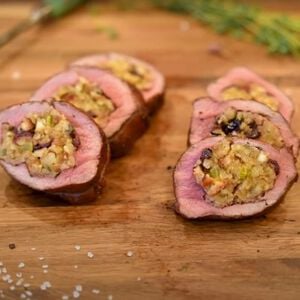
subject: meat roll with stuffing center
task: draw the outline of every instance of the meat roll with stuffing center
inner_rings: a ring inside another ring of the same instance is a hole
[[[139,93],[124,82],[110,73],[99,69],[87,67],[77,67],[58,74],[52,77],[33,94],[30,101],[42,101],[46,99],[54,99],[58,101],[65,101],[72,104],[86,113],[102,128],[109,141],[113,158],[119,157],[125,154],[130,150],[137,139],[143,134],[146,129],[148,124],[147,113],[144,103]]]
[[[267,143],[276,148],[281,148],[286,147],[293,153],[295,157],[298,155],[299,141],[298,137],[294,135],[289,125],[282,115],[271,110],[265,105],[252,101],[239,100],[220,102],[214,101],[208,98],[202,98],[194,102],[194,106],[189,133],[189,144],[194,144],[208,137],[215,136],[223,136],[244,138],[255,139]]]
[[[110,71],[123,80],[132,85],[141,92],[143,98],[150,113],[154,112],[163,102],[165,87],[165,78],[154,66],[144,61],[127,55],[116,53],[106,53],[104,54],[92,55],[80,58],[71,65],[74,66],[89,66],[96,67]]]
[[[264,104],[273,110],[281,113],[286,120],[290,122],[294,109],[292,101],[281,90],[252,71],[243,67],[238,67],[229,71],[227,74],[208,86],[207,90],[208,96],[217,101],[225,101],[238,99],[243,100],[253,100]]]
[[[202,218],[219,219],[239,219],[260,214],[277,203],[282,197],[296,178],[297,174],[293,157],[286,148],[278,149],[256,140],[242,139],[232,139],[221,137],[211,137],[191,146],[178,161],[174,174],[174,186],[176,198],[176,208],[179,214],[192,219]]]
[[[9,175],[21,183],[33,189],[59,196],[72,203],[83,203],[88,201],[95,200],[101,188],[105,170],[109,160],[109,150],[106,138],[102,130],[85,114],[71,105],[63,102],[49,101],[30,102],[9,107],[0,113],[0,162]]]

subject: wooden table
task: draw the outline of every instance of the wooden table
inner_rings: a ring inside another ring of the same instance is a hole
[[[32,299],[62,299],[62,295],[71,295],[76,285],[82,285],[81,299],[108,299],[110,294],[115,299],[266,299],[300,299],[300,184],[296,183],[279,206],[265,217],[235,222],[191,222],[176,215],[173,210],[174,199],[171,168],[185,149],[192,102],[196,97],[204,95],[206,84],[232,67],[242,64],[250,67],[273,81],[294,98],[296,110],[292,125],[294,130],[299,132],[300,126],[300,61],[289,57],[270,57],[262,47],[214,34],[211,30],[184,17],[153,10],[138,11],[121,11],[105,6],[98,15],[92,15],[84,9],[46,28],[35,28],[0,50],[0,82],[1,108],[14,103],[26,101],[31,93],[49,76],[63,69],[65,65],[80,56],[103,51],[117,51],[135,55],[156,65],[167,77],[168,87],[165,105],[153,119],[150,129],[139,141],[127,157],[111,162],[106,178],[106,187],[102,196],[94,204],[83,206],[71,206],[52,200],[13,181],[1,169],[0,174],[0,258],[16,284],[16,272],[22,272],[22,277],[32,285],[28,288],[33,294]],[[0,5],[0,30],[3,31],[27,15],[31,7],[31,2],[6,1]],[[0,280],[0,288],[8,299],[19,299],[23,288],[9,289],[11,285]],[[295,1],[293,6],[273,0],[269,7],[290,11],[299,11],[300,5]],[[111,39],[98,28],[112,25],[119,33],[119,39]],[[208,46],[218,42],[223,48],[223,56],[209,54]],[[46,280],[53,286],[44,292],[40,287]],[[88,250],[94,254],[93,259],[87,256]],[[93,293],[91,289],[100,289],[100,294]],[[18,268],[20,262],[26,263],[24,268]],[[15,244],[15,249],[8,248],[11,243]],[[75,250],[75,245],[81,246],[80,250]]]

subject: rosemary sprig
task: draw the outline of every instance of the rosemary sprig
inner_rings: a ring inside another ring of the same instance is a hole
[[[238,38],[245,38],[249,37],[259,43],[266,45],[271,53],[298,55],[300,54],[300,19],[291,17],[280,13],[272,13],[266,12],[256,7],[230,0],[151,0],[155,5],[161,8],[176,12],[190,15],[194,18],[214,28],[218,33],[225,34],[230,34]]]

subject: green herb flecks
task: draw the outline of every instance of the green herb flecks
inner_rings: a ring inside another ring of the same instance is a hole
[[[229,0],[151,0],[155,5],[161,8],[175,12],[190,15],[197,20],[214,28],[215,31],[221,34],[230,34],[237,38],[245,38],[249,37],[259,43],[266,45],[271,53],[298,55],[300,54],[300,19],[277,13],[266,12],[256,7],[249,5]]]
[[[97,25],[96,30],[97,32],[106,34],[107,37],[112,40],[115,40],[119,38],[119,33],[114,27],[105,25],[106,26],[101,25]]]

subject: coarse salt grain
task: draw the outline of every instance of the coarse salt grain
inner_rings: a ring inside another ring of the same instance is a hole
[[[141,277],[137,277],[137,281],[141,281]]]
[[[46,290],[47,288],[51,288],[52,286],[50,282],[48,281],[46,281],[42,283],[40,287],[41,290]]]
[[[63,295],[62,298],[62,300],[68,300],[69,298],[69,296],[67,295]]]
[[[25,299],[26,298],[26,294],[22,293],[20,296],[21,299]]]
[[[2,276],[2,280],[6,282],[7,281],[11,278],[11,276],[7,274],[7,275]]]
[[[3,265],[3,262],[0,261],[0,267],[4,266]]]
[[[13,286],[10,286],[10,290],[13,290],[11,291],[15,290],[15,286],[11,285]]]
[[[127,254],[128,257],[132,257],[133,255],[133,251],[128,251]]]
[[[19,278],[23,277],[22,276],[22,274],[23,273],[20,272],[16,273],[16,277]]]
[[[29,288],[30,286],[30,284],[29,283],[25,283],[23,284],[24,288]]]
[[[107,299],[110,300],[114,299],[113,298],[113,296],[112,295],[108,295]]]
[[[40,259],[41,261],[45,259],[44,257],[39,257],[39,261]]]
[[[22,277],[21,279],[20,279],[16,282],[16,286],[19,286],[23,284],[24,280]]]
[[[9,280],[7,281],[9,284],[13,283],[13,279],[9,278],[11,279],[7,279]]]
[[[30,279],[34,279],[34,275],[32,275],[31,274]]]
[[[2,277],[3,282],[4,281],[8,281],[10,279],[10,275],[8,274],[4,275]]]
[[[93,253],[89,251],[87,254],[87,255],[89,258],[93,258],[94,256],[94,254]]]
[[[20,262],[18,266],[18,268],[24,268],[25,266],[26,265],[22,262]]]
[[[31,250],[34,251],[37,249],[34,247],[32,247]]]
[[[80,293],[77,291],[73,291],[73,298],[79,298],[80,297]]]
[[[43,273],[47,274],[45,273],[48,273],[48,271],[49,270],[45,269],[44,268]]]
[[[7,273],[7,269],[4,267],[1,269],[2,273],[6,274]]]
[[[78,265],[74,265],[74,268],[77,269],[78,267]]]
[[[82,286],[80,285],[76,285],[75,287],[76,291],[81,292],[82,292]]]
[[[43,270],[44,269],[47,269],[48,267],[48,265],[42,265]]]
[[[81,248],[81,246],[80,245],[75,245],[74,249],[75,248],[78,252]]]
[[[25,290],[25,294],[28,296],[32,296],[33,295],[32,292],[27,290],[26,292]]]
[[[94,289],[93,288],[92,293],[97,294],[101,293],[100,292],[100,290],[98,289]]]

